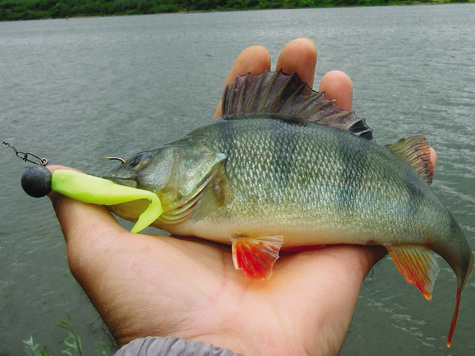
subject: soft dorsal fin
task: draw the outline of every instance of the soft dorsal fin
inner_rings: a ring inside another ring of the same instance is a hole
[[[434,171],[434,167],[430,160],[430,147],[425,137],[421,135],[417,135],[402,139],[392,144],[385,146],[396,155],[405,160],[410,166],[414,168],[419,175],[430,185],[432,182]]]
[[[274,72],[266,71],[260,74],[254,74],[248,73],[242,76],[238,76],[233,84],[226,87],[222,100],[222,107],[223,119],[235,119],[253,115],[270,115],[278,117],[300,119],[305,120],[351,132],[355,135],[367,139],[372,139],[372,130],[366,125],[365,120],[356,116],[353,111],[342,110],[331,101],[325,98],[324,93],[314,91],[295,73],[288,74],[281,70]]]

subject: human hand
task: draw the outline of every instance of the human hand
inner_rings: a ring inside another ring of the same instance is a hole
[[[129,233],[118,224],[105,207],[81,203],[53,192],[50,196],[65,236],[70,270],[90,299],[120,346],[140,337],[151,336],[172,336],[200,341],[229,349],[245,355],[337,354],[345,338],[363,280],[372,266],[385,253],[381,248],[346,245],[329,246],[322,249],[295,253],[283,253],[274,267],[272,278],[267,281],[252,281],[233,268],[231,248],[195,239]],[[312,42],[305,39],[298,39],[284,46],[276,66],[287,72],[296,71],[310,86],[313,82],[317,52]],[[270,56],[264,48],[254,46],[245,50],[239,55],[230,72],[226,84],[232,83],[236,75],[251,72],[258,73],[270,68]],[[340,72],[329,72],[321,81],[320,88],[343,109],[351,109],[352,85],[348,77]]]

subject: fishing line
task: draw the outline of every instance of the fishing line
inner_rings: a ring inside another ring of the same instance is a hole
[[[7,142],[3,141],[2,140],[2,144],[9,147],[15,152],[16,156],[23,160],[24,162],[28,162],[41,166],[46,166],[48,163],[48,159],[44,158],[42,158],[32,153],[28,152],[23,152],[18,150],[12,145]]]

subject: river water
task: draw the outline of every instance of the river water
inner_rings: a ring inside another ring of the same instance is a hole
[[[248,45],[266,45],[275,61],[282,46],[296,37],[305,36],[315,41],[320,52],[315,87],[322,74],[331,69],[344,70],[352,79],[355,87],[354,108],[359,116],[366,117],[380,143],[389,143],[416,133],[426,134],[439,157],[433,188],[461,225],[471,246],[475,250],[475,75],[474,71],[475,5],[455,5],[255,11],[241,12],[181,14],[0,23],[0,138],[23,150],[47,157],[51,163],[69,165],[91,174],[102,175],[112,165],[101,158],[108,155],[128,156],[142,149],[153,148],[209,121],[217,104],[227,72],[238,53]],[[103,342],[102,323],[69,273],[61,231],[48,200],[30,198],[23,193],[19,183],[22,172],[28,165],[16,158],[11,150],[3,146],[0,156],[0,355],[24,355],[22,341],[32,335],[36,341],[59,355],[58,341],[67,335],[54,324],[69,313],[89,355]],[[463,296],[458,325],[451,350],[444,347],[455,300],[455,276],[446,263],[439,258],[441,268],[431,303],[427,302],[414,287],[407,285],[388,258],[376,266],[365,281],[352,324],[340,355],[462,355],[475,354],[475,278],[470,279]]]

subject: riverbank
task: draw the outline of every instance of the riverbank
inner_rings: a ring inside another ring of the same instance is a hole
[[[222,11],[269,9],[331,7],[360,6],[416,5],[425,4],[460,3],[473,3],[475,0],[424,0],[420,1],[406,0],[275,0],[241,0],[223,1],[203,0],[199,1],[191,0],[174,1],[170,0],[117,0],[113,1],[101,0],[46,0],[0,0],[0,21],[32,20],[39,19],[84,17],[101,16],[132,15],[183,12]]]

